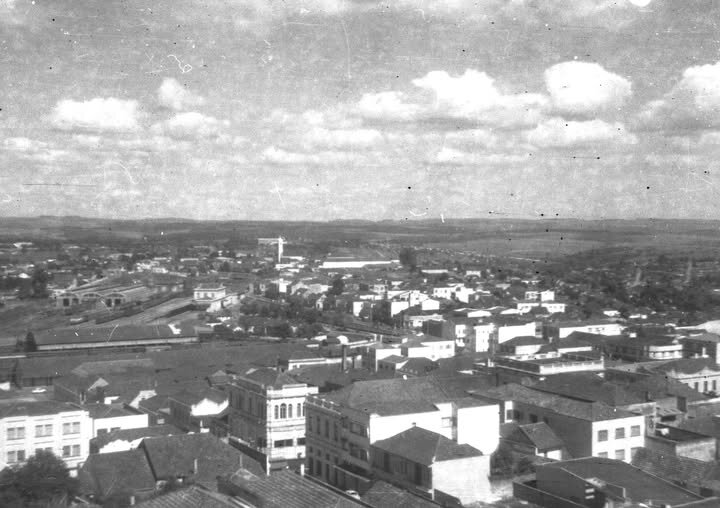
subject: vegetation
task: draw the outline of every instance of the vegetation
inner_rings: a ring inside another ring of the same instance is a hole
[[[31,457],[21,467],[9,468],[0,471],[0,506],[8,508],[38,508],[66,506],[76,493],[77,489],[77,481],[71,477],[67,468],[63,461],[51,452],[41,450]]]

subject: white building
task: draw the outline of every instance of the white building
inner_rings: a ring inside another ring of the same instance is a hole
[[[89,454],[89,442],[92,437],[92,422],[87,411],[71,404],[52,401],[19,401],[14,399],[0,401],[0,469],[21,464],[39,450],[49,450],[62,459],[73,475]]]
[[[268,368],[255,370],[235,378],[229,388],[230,400],[230,436],[242,447],[261,453],[265,456],[265,466],[267,471],[284,468],[297,462],[303,463],[305,455],[305,436],[306,432],[305,401],[307,395],[317,393],[319,389],[298,382],[287,374]]]

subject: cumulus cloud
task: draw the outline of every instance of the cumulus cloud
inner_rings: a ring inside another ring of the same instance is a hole
[[[205,102],[204,98],[194,93],[186,88],[173,78],[165,78],[158,90],[158,101],[164,107],[178,111],[190,109],[201,105]]]
[[[528,158],[528,154],[515,154],[487,153],[472,151],[466,151],[448,147],[443,147],[427,162],[440,165],[497,165],[514,164],[527,162]]]
[[[365,118],[377,120],[400,121],[411,121],[418,118],[422,110],[420,105],[409,102],[405,94],[397,91],[386,91],[388,92],[368,93],[363,95],[354,108],[356,113]]]
[[[627,79],[606,70],[600,65],[596,63],[570,61],[557,64],[545,70],[545,81],[553,106],[561,112],[583,115],[595,114],[611,108],[619,108],[632,93],[632,85]]]
[[[720,126],[720,62],[717,63],[690,67],[685,70],[681,79],[663,98],[648,102],[638,118],[643,126],[650,129],[700,129]]]
[[[68,99],[58,101],[50,117],[51,124],[59,129],[68,130],[105,131],[112,132],[127,132],[139,130],[140,126],[139,120],[141,115],[138,109],[138,102],[134,100],[125,100],[114,98],[96,98],[86,101],[76,101]]]
[[[178,138],[206,138],[217,137],[221,135],[223,130],[229,126],[229,122],[225,120],[221,121],[214,117],[197,112],[181,112],[164,121],[154,124],[151,129],[154,134],[161,135],[166,135]]]
[[[581,145],[592,143],[608,142],[628,144],[633,144],[637,142],[637,138],[626,131],[624,125],[618,122],[610,123],[597,119],[586,121],[567,121],[558,117],[554,117],[545,121],[526,133],[526,138],[528,142],[538,147],[561,147]]]

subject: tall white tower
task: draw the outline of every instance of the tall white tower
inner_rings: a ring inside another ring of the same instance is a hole
[[[277,254],[278,258],[277,263],[280,264],[282,263],[283,249],[283,245],[284,241],[282,237],[278,236],[278,252]]]

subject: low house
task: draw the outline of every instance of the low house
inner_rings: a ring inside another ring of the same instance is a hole
[[[563,459],[564,451],[565,446],[563,442],[547,424],[543,422],[521,425],[514,423],[506,423],[501,426],[501,443],[506,445],[514,452],[525,455],[536,455],[551,459],[559,460]]]
[[[489,474],[490,470],[490,456],[467,444],[460,444],[440,434],[418,427],[411,428],[386,439],[375,441],[370,447],[372,470],[377,477],[403,486],[412,490],[422,492],[437,500],[453,498],[464,504],[487,500],[490,492]]]
[[[121,405],[89,404],[84,406],[92,420],[93,425],[92,438],[115,431],[148,427],[148,415],[128,408]]]
[[[95,503],[111,506],[128,506],[153,495],[156,490],[156,482],[151,468],[143,451],[139,450],[89,455],[79,473],[79,489],[82,494]]]

